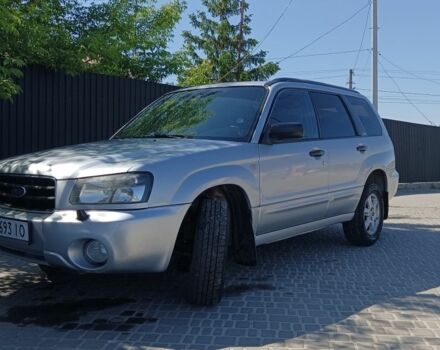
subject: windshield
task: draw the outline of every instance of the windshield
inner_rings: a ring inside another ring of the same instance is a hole
[[[199,89],[176,92],[165,96],[142,111],[128,124],[117,133],[113,138],[156,138],[161,137],[172,138],[176,137],[241,141],[249,141],[255,125],[260,108],[266,95],[265,87],[246,86],[248,87],[228,87]]]

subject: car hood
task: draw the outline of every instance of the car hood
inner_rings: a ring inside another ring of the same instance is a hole
[[[47,150],[7,159],[0,161],[0,173],[9,173],[53,176],[58,179],[66,179],[120,173],[125,172],[151,164],[188,156],[197,153],[237,146],[241,144],[237,142],[193,139],[115,139],[106,141],[83,144]]]

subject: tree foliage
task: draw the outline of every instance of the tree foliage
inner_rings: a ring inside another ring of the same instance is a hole
[[[13,54],[13,47],[19,36],[19,28],[21,21],[18,11],[14,8],[7,8],[6,5],[7,0],[0,0],[0,38],[3,38],[0,41],[0,98],[5,99],[15,94],[19,91],[19,87],[15,84],[14,80],[22,75],[20,68],[24,65],[24,61],[20,57]]]
[[[140,78],[147,78],[153,81],[159,81],[168,75],[176,71],[178,64],[176,57],[167,50],[168,43],[172,37],[174,28],[180,17],[184,7],[182,3],[175,0],[159,8],[153,6],[154,1],[148,0],[111,0],[107,3],[91,6],[82,16],[80,22],[84,24],[81,28],[79,34],[81,46],[88,63],[87,67],[95,72]]]
[[[190,16],[191,24],[198,32],[183,31],[185,43],[183,52],[186,58],[184,66],[177,79],[181,85],[190,85],[217,82],[251,80],[265,80],[279,70],[278,64],[266,61],[267,52],[262,50],[257,51],[258,41],[248,37],[251,33],[251,17],[248,13],[249,6],[246,0],[201,0],[207,11],[198,11]]]
[[[167,51],[168,44],[172,38],[175,25],[179,20],[184,9],[183,0],[173,0],[162,6],[158,7],[155,0],[112,0],[102,3],[86,5],[84,1],[74,0],[0,0],[0,85],[0,98],[9,99],[20,90],[15,80],[21,76],[21,67],[30,64],[38,64],[55,69],[61,69],[71,74],[86,71],[158,81],[177,71],[179,57]]]

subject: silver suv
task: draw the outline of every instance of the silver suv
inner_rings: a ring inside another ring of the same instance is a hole
[[[254,265],[257,260],[256,247],[316,230],[337,223],[342,223],[346,239],[355,245],[368,246],[378,241],[384,219],[388,217],[388,202],[395,194],[398,183],[393,146],[382,122],[365,97],[352,90],[315,82],[292,79],[277,79],[266,83],[256,82],[213,85],[179,90],[164,96],[143,110],[107,141],[64,147],[3,160],[0,164],[0,250],[36,262],[52,281],[66,276],[66,270],[84,273],[161,272],[174,265],[188,272],[186,294],[189,302],[210,306],[220,301],[223,287],[225,262],[229,253],[239,264]]]

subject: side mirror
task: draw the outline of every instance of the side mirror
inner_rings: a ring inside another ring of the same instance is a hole
[[[266,135],[264,143],[269,144],[283,143],[296,140],[296,139],[300,139],[304,137],[304,131],[303,124],[299,123],[277,123],[272,125],[271,125]]]

